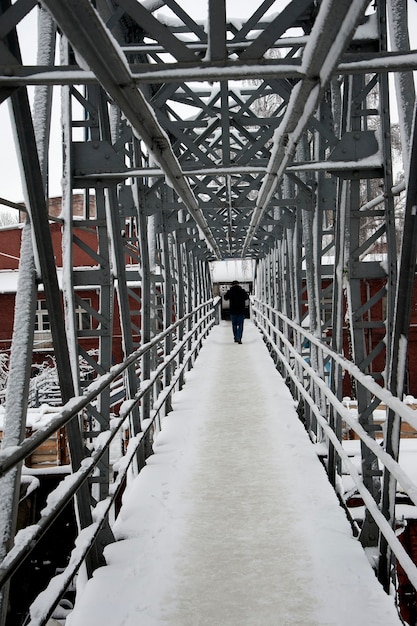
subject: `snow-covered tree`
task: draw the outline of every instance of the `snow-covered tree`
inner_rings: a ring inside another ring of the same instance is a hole
[[[8,226],[19,223],[19,215],[17,211],[12,209],[2,208],[0,210],[0,227]]]

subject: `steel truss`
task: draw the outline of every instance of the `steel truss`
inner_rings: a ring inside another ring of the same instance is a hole
[[[198,20],[182,9],[180,1],[140,2],[133,0],[43,0],[40,7],[32,0],[0,0],[0,101],[9,100],[20,154],[28,219],[23,238],[17,308],[9,377],[14,403],[9,396],[3,447],[19,445],[23,438],[34,330],[34,305],[39,281],[44,284],[63,403],[82,394],[87,385],[80,363],[86,363],[97,379],[112,370],[116,326],[120,331],[124,360],[176,320],[187,316],[187,323],[127,366],[122,387],[107,387],[67,425],[73,470],[77,472],[109,425],[114,406],[137,397],[141,380],[149,380],[178,341],[181,345],[177,358],[129,414],[130,437],[142,433],[161,389],[169,386],[175,369],[192,343],[181,344],[195,321],[190,313],[211,295],[209,260],[250,257],[257,260],[256,293],[273,327],[291,339],[300,354],[305,350],[304,339],[285,322],[289,318],[342,355],[347,328],[349,357],[360,369],[401,398],[405,387],[406,363],[404,345],[408,335],[416,251],[414,229],[415,190],[408,177],[415,169],[413,123],[415,53],[410,51],[405,7],[400,0],[291,0],[276,9],[272,0],[253,2],[253,13],[244,21],[229,19],[225,0],[208,0],[207,15]],[[62,204],[63,282],[59,287],[48,218],[48,170],[52,94],[61,89],[63,152]],[[375,454],[363,443],[363,480],[390,523],[394,525],[395,481],[389,472],[381,477]],[[77,500],[80,529],[91,525],[93,508],[109,494],[110,459],[106,451]],[[394,186],[389,83],[387,69],[395,74],[405,184]],[[20,469],[5,484],[4,508],[7,519],[1,556],[5,556],[14,542]],[[18,29],[22,20],[38,13],[38,60],[22,65]],[[93,353],[82,346],[87,331],[77,328],[76,317],[86,285],[98,293],[97,301],[87,306],[97,347]],[[360,424],[373,437],[375,402],[368,388],[355,385]],[[386,451],[397,460],[400,418],[389,410]],[[101,562],[101,546],[112,539],[110,528],[105,525],[87,562],[89,573]],[[323,436],[314,412],[294,388],[313,439]],[[371,516],[366,517],[360,538],[365,546],[378,545],[380,535]],[[325,396],[313,387],[314,402],[341,438],[340,420],[327,411]],[[390,548],[381,541],[380,577],[387,588],[391,574]],[[310,364],[326,379],[327,357],[312,344],[309,348]],[[336,362],[328,379],[337,398],[342,399],[342,368]],[[398,197],[405,190],[405,228],[398,227]],[[74,193],[84,194],[82,215],[74,216]],[[333,481],[341,467],[329,453],[329,473]],[[80,250],[88,261],[81,269],[72,263]],[[28,87],[36,87],[33,111],[29,107]],[[378,291],[362,290],[374,280],[380,281]],[[84,232],[94,233],[94,246],[79,234]],[[384,262],[375,259],[375,251],[384,252]],[[295,364],[300,380],[305,380],[302,368]],[[282,352],[291,360],[288,346]]]

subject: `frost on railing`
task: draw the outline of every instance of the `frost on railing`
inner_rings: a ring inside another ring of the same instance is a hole
[[[9,358],[7,354],[3,352],[0,352],[0,404],[4,403],[5,399],[5,392],[8,376],[8,362]]]
[[[413,509],[412,518],[416,518],[417,488],[415,472],[409,462],[408,453],[417,436],[417,404],[414,398],[397,398],[377,383],[371,375],[364,374],[354,363],[336,353],[325,343],[269,305],[252,298],[253,318],[282,374],[285,378],[298,404],[300,416],[352,524],[353,529],[366,549],[371,563],[377,569],[380,558],[387,558],[378,541],[378,535],[384,539],[388,550],[396,557],[397,575],[400,567],[413,587],[417,590],[417,568],[398,536],[398,529],[404,527],[404,515],[410,515],[410,510],[405,511],[404,504]],[[370,401],[364,412],[366,420],[362,419],[355,398],[339,398],[332,374],[338,367],[348,374],[357,386],[362,386],[368,393]],[[374,542],[367,542],[362,537],[370,518],[378,531]],[[384,502],[380,496],[384,489],[394,489],[394,513]],[[400,436],[398,461],[388,452],[390,437]],[[388,432],[387,417],[390,413],[396,417],[399,435]],[[314,363],[310,362],[310,351],[297,348],[313,345],[318,356]],[[367,475],[371,466],[373,474],[371,481]],[[284,327],[291,332],[282,333]]]
[[[100,394],[117,387],[121,394],[116,414],[112,414],[108,428],[85,446],[86,457],[75,471],[71,469],[71,465],[53,470],[55,478],[62,473],[62,478],[55,489],[50,492],[38,519],[32,524],[30,533],[24,529],[16,534],[15,542],[0,565],[0,588],[9,581],[67,505],[76,503],[79,490],[94,478],[96,469],[106,458],[110,459],[106,496],[99,501],[90,501],[94,531],[85,533],[89,540],[82,550],[74,548],[67,568],[51,580],[46,591],[32,611],[32,625],[45,623],[72,582],[80,566],[86,561],[88,571],[93,571],[101,562],[100,550],[112,539],[111,524],[118,515],[123,491],[128,483],[144,465],[147,457],[151,454],[154,436],[163,426],[164,415],[169,411],[170,396],[181,386],[185,369],[190,369],[208,333],[216,322],[218,304],[211,299],[197,307],[131,354],[122,362],[111,367],[110,371],[90,382],[81,395],[73,398],[61,407],[43,407],[35,428],[20,445],[0,451],[0,476],[5,476],[19,464],[24,462],[22,485],[28,470],[28,459],[52,435],[72,422],[83,427],[83,413],[87,406],[99,406]],[[141,378],[135,397],[128,397],[125,385],[125,373],[132,365],[140,376],[140,359],[150,350],[157,350],[159,357],[148,378]],[[133,426],[132,415],[149,393],[153,398],[149,415],[142,415],[138,433]],[[37,468],[36,475],[41,477],[50,470]],[[167,378],[164,374],[168,367],[171,373]],[[169,335],[170,342],[164,342]],[[165,351],[168,344],[171,351]]]

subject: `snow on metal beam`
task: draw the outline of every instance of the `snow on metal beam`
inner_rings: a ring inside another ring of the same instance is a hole
[[[82,67],[86,65],[93,70],[99,82],[119,107],[140,139],[145,143],[153,157],[165,172],[167,181],[181,198],[216,258],[221,258],[220,251],[188,182],[185,178],[178,161],[172,150],[168,137],[159,124],[151,107],[136,86],[123,53],[115,40],[106,28],[100,17],[88,0],[69,0],[63,3],[52,0],[44,0],[46,5],[80,57],[79,61]],[[83,15],[84,19],[80,20],[79,15]]]
[[[214,62],[197,60],[193,65],[178,63],[165,63],[160,66],[153,64],[130,65],[132,80],[137,84],[162,84],[194,81],[200,83],[209,81],[222,80],[277,79],[300,79],[305,77],[301,65],[301,58],[286,59],[265,59],[253,62],[228,61],[227,66]],[[0,64],[0,87],[14,87],[40,84],[44,85],[91,84],[98,81],[94,72],[81,69],[77,66],[61,66],[57,68],[49,66],[13,66],[13,75],[10,75],[11,65]],[[338,75],[361,73],[414,71],[417,64],[417,52],[413,51],[355,54],[350,54],[342,58],[333,72]]]
[[[274,192],[294,154],[298,142],[305,130],[320,101],[323,92],[340,58],[368,4],[367,0],[328,0],[322,2],[319,12],[303,54],[302,69],[305,77],[293,88],[284,118],[279,128],[275,131],[273,147],[267,173],[259,193],[257,205],[252,218],[243,247],[242,256],[246,254]]]

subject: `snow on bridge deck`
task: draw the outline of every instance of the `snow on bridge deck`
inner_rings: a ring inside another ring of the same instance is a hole
[[[210,333],[182,391],[174,396],[174,411],[167,416],[146,467],[129,487],[114,531],[118,541],[105,549],[107,566],[99,569],[79,594],[67,626],[244,626],[383,625],[400,624],[392,597],[387,597],[377,582],[360,544],[352,537],[350,527],[295,410],[294,403],[256,328],[247,320],[242,345],[233,343],[230,325],[224,321]]]

